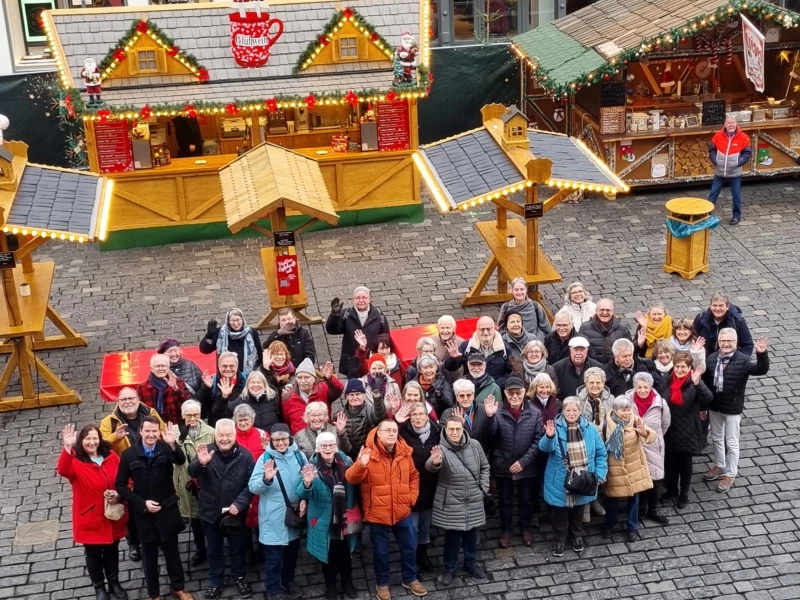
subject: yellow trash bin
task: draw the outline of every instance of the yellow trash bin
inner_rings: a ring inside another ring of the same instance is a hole
[[[699,272],[709,272],[708,254],[710,230],[719,223],[719,219],[712,215],[714,204],[707,200],[700,198],[685,197],[669,200],[665,206],[668,212],[666,237],[667,245],[664,272],[676,273],[687,279],[693,279]]]

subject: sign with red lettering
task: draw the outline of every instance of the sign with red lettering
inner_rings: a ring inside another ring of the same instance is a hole
[[[377,120],[378,150],[383,151],[410,150],[409,116],[408,103],[404,100],[394,102],[377,102]]]
[[[278,285],[278,294],[281,296],[290,296],[300,294],[300,289],[299,266],[297,256],[291,255],[276,256],[276,269]]]
[[[243,67],[254,68],[263,66],[268,62],[271,47],[283,33],[283,22],[276,18],[270,19],[268,12],[263,12],[260,2],[253,2],[255,9],[247,12],[249,2],[235,1],[234,5],[239,9],[229,15],[230,25],[232,54],[237,64]]]
[[[134,163],[131,142],[128,131],[128,123],[124,120],[117,121],[94,121],[94,132],[100,173],[112,173],[134,171]]]

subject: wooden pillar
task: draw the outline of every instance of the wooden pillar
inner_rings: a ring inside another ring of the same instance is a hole
[[[270,220],[272,232],[286,230],[286,212],[285,207],[281,206],[272,211],[270,215]]]
[[[503,230],[507,229],[507,209],[496,204],[495,204],[497,227],[498,230]]]
[[[254,147],[265,141],[261,139],[260,131],[259,118],[260,116],[258,110],[253,110],[249,112],[252,123],[251,130],[251,139],[252,147]]]
[[[534,219],[528,219],[526,222],[527,233],[526,237],[527,245],[526,249],[527,265],[527,271],[529,275],[536,275],[538,271],[538,218]],[[526,203],[532,204],[538,202],[538,184],[534,184],[526,189]]]

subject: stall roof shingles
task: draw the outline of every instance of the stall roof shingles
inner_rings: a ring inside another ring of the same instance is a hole
[[[422,150],[446,189],[456,203],[462,202],[522,181],[524,177],[511,160],[496,143],[490,133],[483,128],[427,147]]]
[[[577,74],[594,70],[606,62],[595,50],[585,48],[570,36],[556,28],[551,22],[530,31],[513,38],[514,43],[528,56],[548,71],[550,78],[556,81],[563,81],[562,76],[569,74]]]
[[[48,168],[28,164],[24,171],[9,215],[6,222],[10,225],[74,233],[93,237],[92,226],[92,216],[94,208],[103,179],[94,175]]]
[[[544,157],[551,159],[553,163],[551,178],[555,180],[571,181],[604,186],[615,186],[619,185],[612,180],[597,166],[580,146],[571,137],[535,130],[527,130],[531,151],[537,158]]]

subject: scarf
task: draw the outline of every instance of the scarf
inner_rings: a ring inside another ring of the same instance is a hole
[[[424,445],[427,440],[430,436],[431,430],[430,421],[426,421],[425,425],[421,428],[417,428],[412,425],[414,432],[419,436],[420,442]]]
[[[618,460],[623,459],[624,453],[624,429],[626,425],[612,410],[610,416],[616,426],[607,440],[606,445],[609,455]]]
[[[691,337],[687,340],[685,344],[681,344],[675,336],[672,336],[668,339],[676,351],[680,351],[689,352],[691,351],[692,341]]]
[[[213,446],[212,451],[215,450],[214,454],[219,456],[220,459],[226,464],[230,463],[239,453],[239,443],[235,441],[233,445],[228,452],[223,452],[216,443],[209,445]]]
[[[387,369],[387,373],[392,373],[398,366],[398,360],[397,355],[393,353],[389,355],[389,357],[384,359],[386,363]]]
[[[648,313],[647,319],[646,334],[646,343],[645,356],[649,358],[652,356],[656,341],[669,338],[673,329],[672,317],[666,314],[659,324],[653,324]]]
[[[505,344],[500,333],[495,330],[491,346],[489,349],[482,348],[478,335],[477,330],[470,339],[464,352],[464,356],[468,356],[471,352],[475,351],[483,353],[487,357],[496,352],[501,352],[505,358],[506,352]]]
[[[523,358],[522,363],[524,371],[525,379],[530,382],[539,374],[543,372],[545,367],[547,364],[547,359],[543,357],[541,360],[536,363],[530,363],[527,358]]]
[[[590,404],[592,412],[592,423],[600,424],[601,411],[600,410],[601,398],[592,398],[587,389],[587,396],[586,401]]]
[[[536,399],[540,402],[541,406],[545,408],[547,407],[550,396],[549,395],[544,397],[540,396],[541,395],[536,394]]]
[[[654,363],[658,371],[663,374],[669,373],[673,368],[673,363],[671,360],[667,365],[663,365],[660,361],[656,360],[655,359]]]
[[[721,352],[719,353],[714,376],[714,386],[717,392],[721,392],[724,384],[724,371],[734,354],[736,350],[726,355]]]
[[[632,368],[623,368],[618,366],[618,371],[625,383],[629,383],[632,378],[634,373]]]
[[[295,368],[291,361],[287,359],[281,367],[279,367],[273,363],[270,368],[270,369],[275,376],[291,375],[295,373]]]
[[[165,403],[165,397],[168,384],[166,380],[159,379],[155,375],[151,373],[148,378],[148,382],[157,391],[155,409],[159,415],[164,415]]]
[[[638,394],[634,392],[632,395],[636,406],[639,412],[639,416],[643,418],[648,409],[652,406],[655,397],[655,393],[651,388],[649,395],[644,399],[640,398]]]
[[[418,382],[424,391],[428,392],[427,391],[433,384],[435,380],[435,378],[432,380],[428,381],[425,376],[421,373],[420,374],[418,378]]]
[[[567,424],[567,443],[566,447],[568,466],[579,472],[585,471],[588,466],[588,456],[583,436],[580,428],[576,422],[575,424]],[[567,492],[567,507],[574,507],[578,499],[578,495]]]
[[[682,386],[692,374],[688,373],[682,378],[678,378],[673,371],[670,389],[670,402],[677,406],[682,406],[683,404]]]
[[[465,378],[470,381],[475,385],[475,394],[477,395],[479,391],[483,388],[488,377],[488,375],[485,371],[479,378],[473,378],[471,374],[467,371]]]
[[[239,369],[245,374],[249,374],[255,367],[256,362],[258,358],[258,352],[256,348],[253,339],[251,327],[247,325],[243,315],[238,309],[231,309],[226,315],[225,324],[220,328],[216,345],[217,355],[222,353],[228,351],[229,339],[237,340],[244,339],[244,348],[243,365],[239,365]],[[230,329],[229,322],[229,317],[234,310],[242,314],[243,326],[241,330],[235,332]]]
[[[606,323],[601,322],[597,316],[592,319],[595,328],[599,333],[605,337],[610,333],[613,328],[615,324],[615,317],[613,317]]]
[[[522,411],[524,407],[524,402],[516,409],[512,408],[510,404],[507,405],[507,409],[510,414],[515,421],[519,421],[520,416]]]
[[[333,463],[329,464],[317,453],[314,459],[320,478],[331,489],[332,503],[330,533],[332,539],[342,540],[346,533],[346,497],[345,476],[346,466],[341,456],[338,452],[334,454]]]

